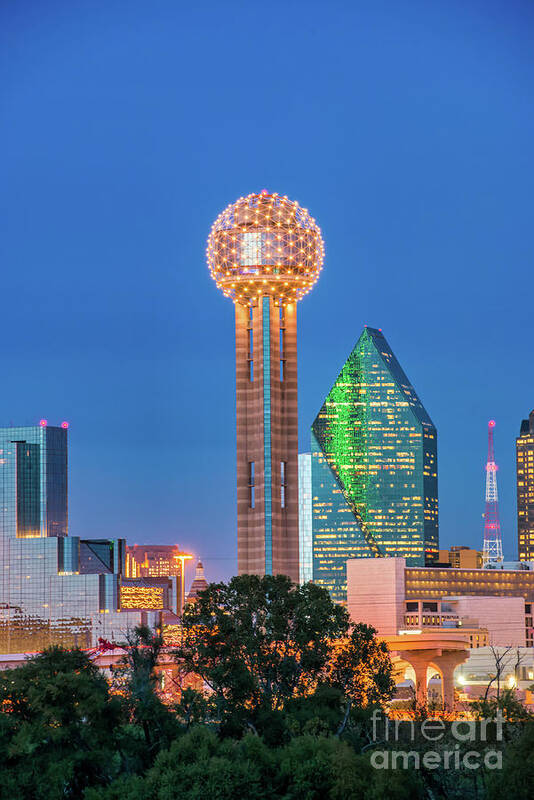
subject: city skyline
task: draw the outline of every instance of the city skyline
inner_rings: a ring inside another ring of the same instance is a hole
[[[169,1],[150,13],[139,1],[131,3],[129,23],[114,0],[101,9],[74,13],[62,2],[21,10],[9,3],[0,11],[7,72],[3,95],[10,126],[5,133],[5,179],[2,186],[5,331],[2,355],[6,388],[0,400],[1,425],[65,419],[71,424],[69,532],[82,537],[126,537],[129,543],[174,543],[201,558],[211,579],[229,577],[236,569],[234,382],[232,373],[233,323],[204,265],[204,244],[211,221],[232,197],[265,188],[285,193],[313,209],[325,233],[327,268],[312,295],[304,299],[299,322],[299,450],[308,449],[307,434],[327,385],[331,385],[363,324],[385,329],[440,433],[440,545],[482,546],[487,419],[495,418],[504,557],[516,556],[515,441],[520,422],[534,405],[528,343],[534,334],[533,314],[522,295],[534,254],[529,229],[534,113],[528,99],[534,71],[529,41],[534,13],[522,3],[494,8],[491,16],[475,5],[462,9],[462,26],[446,3],[402,8],[390,1],[372,10],[331,9],[327,20],[316,5],[304,23],[299,9],[286,8],[286,26],[255,26],[248,8],[231,18],[216,6],[179,13]],[[263,48],[276,55],[277,70],[253,58]],[[238,66],[250,59],[257,66],[249,72]],[[187,77],[194,69],[198,77],[192,89]]]

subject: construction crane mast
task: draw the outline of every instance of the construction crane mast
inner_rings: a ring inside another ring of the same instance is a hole
[[[497,480],[497,466],[495,462],[493,433],[494,435],[495,421],[491,419],[488,423],[488,457],[486,465],[486,481],[484,527],[483,564],[499,562],[503,561],[501,533],[499,517]]]

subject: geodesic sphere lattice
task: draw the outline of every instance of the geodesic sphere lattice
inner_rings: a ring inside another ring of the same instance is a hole
[[[230,297],[240,304],[248,305],[264,295],[269,295],[285,304],[299,300],[310,290],[318,278],[324,260],[324,246],[320,229],[307,210],[285,197],[263,191],[239,199],[224,210],[217,218],[212,227],[207,246],[207,259],[211,275],[225,296]]]

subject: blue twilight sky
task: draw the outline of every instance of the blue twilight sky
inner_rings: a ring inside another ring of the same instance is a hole
[[[1,113],[0,247],[2,264],[0,424],[70,421],[70,531],[83,536],[125,536],[131,542],[176,542],[205,559],[208,578],[227,578],[236,570],[234,340],[232,307],[211,282],[204,260],[205,241],[213,218],[237,196],[265,188],[285,194],[309,208],[323,229],[327,260],[319,283],[299,307],[299,399],[301,451],[309,448],[309,426],[365,323],[382,328],[438,429],[441,544],[481,545],[487,420],[494,416],[505,554],[516,555],[514,446],[520,422],[534,406],[533,338],[534,6],[529,0],[428,0],[185,2],[178,0],[2,0],[0,11]]]

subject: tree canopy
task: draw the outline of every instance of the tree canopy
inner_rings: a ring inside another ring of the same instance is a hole
[[[109,783],[119,771],[119,741],[124,715],[121,700],[110,694],[107,680],[85,654],[79,650],[67,651],[60,648],[53,648],[33,658],[20,667],[0,673],[0,772],[0,785],[7,798],[78,798],[86,786]]]
[[[406,726],[397,738],[374,734],[374,711],[389,698],[392,687],[390,659],[385,645],[378,640],[373,629],[363,624],[351,625],[345,610],[333,604],[325,591],[315,585],[295,586],[286,578],[242,576],[226,584],[212,584],[184,614],[184,642],[176,656],[185,672],[195,671],[203,677],[209,690],[184,689],[176,706],[166,707],[158,696],[157,675],[163,641],[158,633],[139,627],[124,644],[125,658],[109,683],[85,652],[53,648],[31,659],[18,669],[0,672],[0,800],[234,800],[340,800],[351,797],[367,800],[407,800],[432,797],[448,800],[497,800],[506,792],[525,799],[531,795],[534,720],[511,689],[471,705],[471,714],[486,717],[501,711],[505,720],[502,743],[495,722],[487,726],[487,739],[459,742],[450,723],[437,743]],[[480,770],[469,766],[425,768],[423,756],[434,753],[479,754]],[[380,768],[398,749],[420,756],[422,767]],[[485,753],[495,750],[503,753],[503,771],[484,765]],[[168,666],[170,653],[162,654]]]
[[[338,687],[344,695],[363,705],[382,702],[390,696],[392,689],[390,662],[385,645],[377,641],[372,628],[360,624],[352,632],[346,609],[333,603],[327,591],[314,584],[295,585],[285,576],[266,576],[244,575],[232,579],[229,583],[210,584],[200,595],[197,602],[186,607],[183,618],[183,642],[176,652],[183,671],[198,673],[212,693],[221,719],[242,717],[243,724],[253,725],[265,713],[281,711],[292,698],[310,695],[326,684]]]

